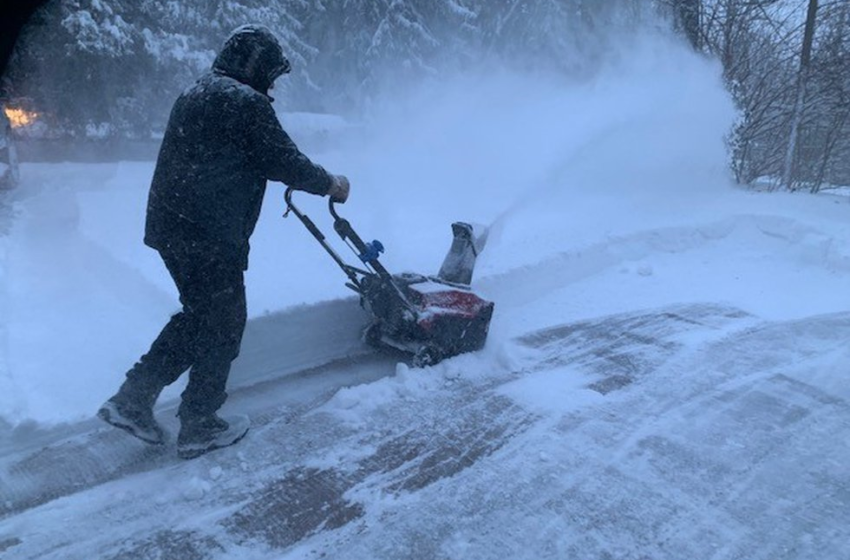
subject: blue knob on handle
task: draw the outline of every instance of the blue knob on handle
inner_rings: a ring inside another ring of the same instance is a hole
[[[378,259],[380,253],[383,253],[385,249],[382,243],[376,239],[371,242],[366,244],[366,250],[358,257],[365,263]]]

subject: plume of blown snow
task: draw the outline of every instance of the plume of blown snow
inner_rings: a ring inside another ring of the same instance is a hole
[[[333,158],[340,169],[350,169],[357,197],[369,198],[357,219],[374,231],[391,232],[391,246],[418,248],[389,255],[388,260],[401,267],[416,269],[438,262],[446,247],[450,221],[461,220],[492,225],[489,258],[504,261],[506,253],[519,251],[533,260],[535,250],[510,244],[510,240],[546,239],[539,251],[564,250],[579,237],[617,232],[621,228],[637,227],[638,215],[631,206],[640,205],[652,214],[680,218],[682,209],[698,206],[729,184],[725,137],[737,114],[723,83],[719,64],[693,52],[683,43],[666,34],[651,30],[610,43],[594,72],[577,78],[539,70],[488,66],[478,72],[464,72],[397,89],[395,96],[387,96],[361,130],[358,145]],[[492,255],[499,244],[506,244],[497,256]],[[357,213],[357,203],[345,209]],[[514,254],[509,263],[518,264]]]

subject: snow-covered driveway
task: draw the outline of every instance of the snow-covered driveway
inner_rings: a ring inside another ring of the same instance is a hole
[[[414,370],[368,354],[236,392],[231,405],[253,413],[254,429],[241,445],[189,462],[177,462],[172,448],[154,449],[88,422],[75,427],[76,434],[24,451],[5,453],[2,466],[3,510],[0,545],[13,558],[531,558],[694,558],[803,559],[844,558],[850,538],[850,400],[850,386],[846,382],[850,314],[843,313],[786,321],[763,321],[731,306],[690,304],[608,316],[539,330],[514,341],[519,357],[504,365],[483,356],[465,356],[426,370]],[[364,384],[336,391],[354,379]]]

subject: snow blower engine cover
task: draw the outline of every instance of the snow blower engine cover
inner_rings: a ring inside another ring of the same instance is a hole
[[[393,295],[393,287],[381,282],[379,277],[371,276],[365,279],[362,305],[372,313],[375,319],[366,332],[366,341],[376,347],[388,346],[414,354],[414,366],[431,365],[452,356],[481,349],[486,341],[495,303],[483,299],[467,286],[449,282],[436,277],[428,277],[418,274],[406,273],[393,276],[395,286],[399,288],[407,301],[413,308],[413,313],[398,304],[399,299]]]

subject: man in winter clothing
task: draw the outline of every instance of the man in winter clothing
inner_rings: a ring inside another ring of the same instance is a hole
[[[182,311],[173,316],[145,355],[132,367],[118,393],[109,399],[97,413],[100,418],[151,444],[163,443],[165,435],[153,416],[153,406],[163,388],[189,370],[189,381],[178,412],[181,424],[177,454],[187,459],[236,442],[247,433],[248,421],[245,417],[222,419],[216,413],[226,399],[225,387],[232,360],[237,357],[247,316],[243,272],[248,267],[249,241],[259,215],[267,180],[284,182],[291,187],[345,203],[350,185],[345,177],[332,175],[302,154],[278,122],[268,92],[277,78],[291,69],[275,36],[265,26],[247,25],[234,30],[208,72],[178,98],[172,110],[157,161],[148,200],[145,243],[160,254],[179,291]]]

